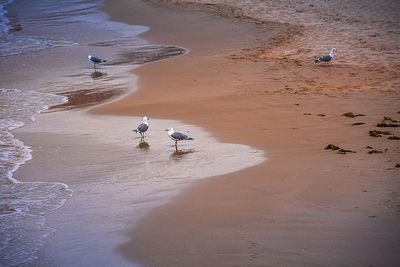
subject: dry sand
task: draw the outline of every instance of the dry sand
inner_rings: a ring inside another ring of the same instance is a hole
[[[300,2],[287,8],[287,1],[276,1],[267,9],[263,1],[220,1],[223,5],[195,5],[189,4],[165,5],[158,2],[134,3],[124,0],[106,1],[105,9],[113,19],[134,24],[142,23],[152,28],[144,37],[154,42],[177,45],[190,49],[191,54],[147,65],[134,71],[139,77],[139,91],[119,101],[97,108],[93,112],[99,114],[133,115],[146,113],[150,117],[178,119],[201,126],[222,141],[250,145],[267,152],[268,161],[256,167],[198,182],[169,203],[151,211],[129,234],[131,241],[121,247],[121,251],[129,258],[147,265],[172,266],[232,266],[367,265],[394,266],[399,262],[400,234],[399,168],[394,167],[400,162],[400,141],[368,136],[369,130],[378,129],[376,125],[385,116],[400,120],[399,66],[393,59],[398,56],[398,42],[386,42],[387,38],[398,41],[398,28],[386,28],[398,7],[390,8],[388,1],[381,10],[365,2],[366,17],[351,13],[359,7],[349,2],[341,6],[343,13],[328,14],[326,6],[309,11],[323,2],[315,0],[312,7]],[[314,57],[328,52],[334,44],[338,50],[338,55],[330,65],[313,64]],[[386,29],[381,38],[369,37],[356,27],[361,25],[374,31]],[[343,154],[323,148],[331,143],[356,152]],[[331,29],[339,38],[316,38],[321,32]],[[383,13],[387,16],[364,26],[370,12],[379,17]],[[346,112],[366,115],[353,118],[340,116]],[[368,41],[364,46],[360,40],[351,38],[355,33]],[[269,12],[255,13],[261,4]],[[400,135],[398,128],[388,128],[396,136]],[[339,5],[339,1],[328,1],[326,5]],[[374,149],[384,152],[379,154],[367,154]],[[366,55],[365,60],[360,60],[356,53]],[[363,126],[351,126],[355,122],[364,122]],[[217,17],[212,12],[223,16]]]

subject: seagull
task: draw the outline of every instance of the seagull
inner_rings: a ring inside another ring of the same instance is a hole
[[[172,128],[169,128],[164,131],[167,131],[170,138],[175,141],[175,144],[176,152],[178,151],[177,144],[178,141],[185,140],[194,140],[193,138],[189,137],[186,135],[179,132],[174,132],[176,131]]]
[[[89,62],[90,60],[94,65],[94,70],[96,70],[96,64],[102,63],[107,61],[101,58],[96,56],[88,55]]]
[[[142,140],[144,138],[144,134],[148,129],[149,127],[148,118],[145,116],[144,115],[142,123],[139,124],[137,128],[137,129],[132,130],[137,133],[139,132],[141,136]]]
[[[329,54],[319,58],[315,60],[315,63],[324,62],[329,62],[334,56],[334,52],[337,50],[334,48],[332,48]]]

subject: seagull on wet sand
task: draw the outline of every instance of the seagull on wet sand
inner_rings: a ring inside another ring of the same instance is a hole
[[[137,128],[133,130],[133,131],[137,133],[139,132],[141,136],[142,140],[144,137],[144,133],[148,130],[149,126],[148,120],[150,120],[145,116],[144,115],[142,123],[139,124]]]
[[[332,48],[329,54],[319,58],[315,60],[315,63],[324,62],[329,62],[332,58],[333,60],[334,54],[334,52],[337,50],[334,48]]]
[[[178,141],[187,140],[194,140],[193,138],[189,137],[183,133],[177,132],[172,128],[169,128],[164,131],[167,131],[170,138],[175,141],[175,144],[176,152],[178,151],[177,144]]]
[[[94,68],[96,71],[96,64],[99,64],[107,61],[101,58],[96,56],[88,55],[89,62],[90,61],[94,64]]]

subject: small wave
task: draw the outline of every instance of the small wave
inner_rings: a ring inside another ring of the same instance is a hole
[[[8,33],[11,27],[10,28],[9,22],[10,22],[6,15],[8,12],[3,8],[7,5],[13,2],[15,0],[7,0],[5,1],[0,1],[0,34],[3,33]]]
[[[10,21],[5,14],[9,13],[3,8],[7,5],[13,2],[15,0],[8,0],[6,1],[0,1],[0,56],[7,56],[20,54],[28,52],[40,51],[41,50],[52,47],[58,47],[71,46],[77,43],[73,42],[61,40],[55,40],[39,38],[35,37],[25,36],[10,34],[9,32],[11,28]]]
[[[0,37],[0,43],[2,44],[0,48],[0,56],[7,56],[16,55],[29,52],[33,52],[43,50],[47,48],[56,47],[62,47],[75,45],[78,43],[68,41],[58,40],[49,40],[22,36],[18,36],[10,34],[2,34]]]

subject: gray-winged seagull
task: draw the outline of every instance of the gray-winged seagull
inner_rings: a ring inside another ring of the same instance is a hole
[[[168,131],[168,134],[171,139],[175,141],[175,145],[176,151],[178,151],[177,144],[178,141],[185,140],[194,140],[193,138],[189,137],[186,135],[179,132],[176,132],[173,128],[169,128],[164,131]]]
[[[96,56],[88,55],[89,62],[90,60],[94,65],[94,70],[96,70],[96,64],[99,64],[107,61],[101,58]]]
[[[319,58],[315,60],[315,63],[324,62],[329,62],[332,58],[333,60],[334,54],[334,52],[337,50],[334,48],[332,48],[329,54]]]
[[[139,124],[137,128],[137,129],[132,130],[137,133],[139,132],[142,138],[144,137],[144,133],[148,130],[149,127],[148,118],[145,116],[144,115],[142,123]]]

